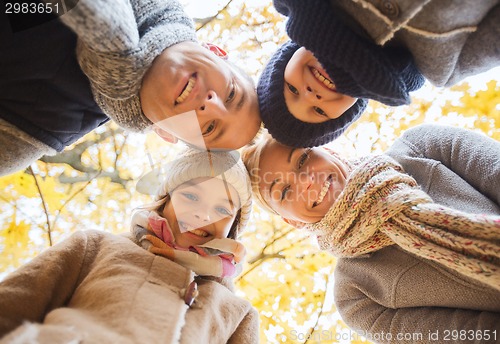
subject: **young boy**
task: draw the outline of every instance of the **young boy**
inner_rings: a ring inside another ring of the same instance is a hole
[[[185,14],[181,5],[175,0],[94,1],[81,0],[66,4],[70,10],[59,17],[20,31],[15,24],[17,19],[2,13],[0,40],[3,46],[0,56],[0,108],[0,140],[2,164],[0,174],[6,174],[23,168],[44,154],[55,154],[107,120],[107,115],[126,130],[143,131],[153,127],[166,140],[174,142],[186,125],[195,132],[196,144],[211,148],[239,148],[251,140],[261,126],[256,96],[253,84],[241,71],[213,52],[224,55],[220,49],[207,49],[197,42],[192,20]],[[161,122],[184,113],[194,114],[181,121],[179,126],[164,126]],[[61,5],[51,11],[62,11]]]
[[[255,344],[259,342],[258,313],[247,301],[235,295],[230,277],[234,261],[243,259],[236,248],[240,246],[235,240],[247,224],[251,205],[250,189],[242,162],[229,152],[199,152],[182,156],[167,167],[164,181],[158,191],[158,202],[154,208],[155,217],[151,217],[149,223],[158,236],[141,234],[141,222],[133,221],[132,237],[97,231],[76,232],[71,237],[47,250],[8,276],[0,284],[0,343],[77,343],[137,343],[145,341],[153,343],[242,343]],[[150,247],[149,251],[161,253],[169,259],[152,254],[138,244],[145,244],[149,240],[167,245],[171,252],[164,247]],[[221,246],[222,253],[207,247]],[[210,188],[210,194],[203,189],[206,185]]]
[[[481,269],[469,274],[459,272],[461,267],[466,266],[472,259],[462,260],[460,254],[449,253],[436,260],[440,253],[439,245],[426,245],[428,238],[436,234],[431,230],[415,241],[412,251],[399,244],[398,238],[406,238],[407,234],[398,230],[397,223],[409,223],[398,216],[391,217],[395,211],[390,205],[402,203],[399,209],[416,205],[417,209],[406,209],[405,215],[417,221],[413,215],[434,201],[438,210],[429,218],[443,229],[450,218],[441,219],[440,206],[473,214],[500,215],[500,144],[482,135],[461,129],[432,125],[423,125],[407,131],[385,154],[399,163],[407,174],[395,173],[399,181],[415,182],[432,200],[418,190],[415,183],[409,189],[384,178],[391,175],[389,169],[366,184],[358,184],[354,178],[361,172],[372,173],[373,169],[359,170],[367,159],[356,162],[349,161],[323,148],[301,149],[285,146],[272,139],[265,140],[245,151],[242,156],[251,178],[253,195],[264,208],[280,216],[288,223],[297,228],[306,228],[316,235],[321,248],[353,258],[339,258],[335,271],[335,303],[346,324],[366,334],[390,334],[393,341],[399,333],[430,333],[466,330],[491,331],[496,328],[500,309],[500,292],[485,280],[499,278],[498,269],[480,282],[475,274],[485,272],[490,259],[480,260]],[[326,227],[335,222],[336,228],[349,224],[361,230],[338,233]],[[386,228],[400,236],[395,238],[389,234],[373,235],[368,231],[372,226],[377,230]],[[455,241],[450,236],[447,245],[462,243],[464,253],[475,240]],[[401,198],[393,198],[393,190],[406,191]],[[497,241],[500,234],[498,221],[492,235]],[[463,222],[458,227],[464,230],[473,228]],[[391,338],[385,336],[379,342],[391,342]],[[479,233],[486,233],[486,226],[479,229]],[[397,220],[384,222],[386,217]],[[391,192],[385,193],[387,186]],[[486,240],[481,245],[488,246]]]
[[[287,32],[291,40],[280,47],[267,64],[260,78],[257,90],[262,119],[272,136],[285,145],[296,147],[310,147],[322,145],[336,138],[361,115],[369,98],[391,106],[410,103],[409,93],[421,87],[425,77],[436,86],[450,86],[468,76],[486,71],[500,63],[500,46],[496,37],[500,29],[500,6],[497,1],[485,1],[478,7],[477,2],[469,0],[453,1],[388,1],[316,0],[304,2],[297,0],[275,0],[274,4],[277,10],[288,17]]]

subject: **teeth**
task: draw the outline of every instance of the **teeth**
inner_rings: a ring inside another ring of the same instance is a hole
[[[334,90],[334,83],[330,80],[322,75],[317,69],[311,67],[312,72],[313,74],[316,78],[317,79],[327,87],[330,89]]]
[[[322,188],[318,198],[316,202],[314,202],[314,206],[321,204],[331,184],[329,177],[325,182]]]
[[[194,76],[191,76],[188,81],[187,85],[182,92],[176,99],[175,101],[175,105],[182,103],[190,94],[195,84],[196,80]]]
[[[191,230],[190,233],[192,233],[198,236],[203,237],[207,237],[208,235],[208,233],[200,229],[193,229],[195,230]]]

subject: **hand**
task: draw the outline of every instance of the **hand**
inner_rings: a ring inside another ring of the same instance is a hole
[[[244,258],[246,255],[246,249],[244,245],[237,241],[235,241],[236,245],[234,252],[233,251],[234,260],[236,263],[240,263]]]
[[[175,257],[175,250],[160,239],[157,237],[153,235],[148,234],[141,237],[140,241],[146,240],[150,242],[152,244],[151,245],[148,249],[148,251],[155,254],[160,255],[174,261]]]

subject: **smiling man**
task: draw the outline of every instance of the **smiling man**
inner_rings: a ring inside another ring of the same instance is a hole
[[[260,118],[255,89],[251,79],[220,56],[221,49],[208,49],[197,41],[193,23],[176,0],[119,0],[112,2],[100,0],[65,1],[71,11],[21,31],[16,31],[13,20],[2,20],[0,27],[0,41],[8,48],[0,51],[0,147],[9,149],[0,149],[0,175],[8,174],[26,167],[41,156],[55,154],[110,118],[126,130],[142,132],[152,129],[169,142],[176,142],[178,138],[201,148],[237,149],[250,142],[260,128]]]

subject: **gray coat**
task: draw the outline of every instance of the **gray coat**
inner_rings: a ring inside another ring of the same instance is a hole
[[[494,290],[435,263],[412,255],[394,246],[389,246],[365,258],[339,259],[335,271],[335,303],[345,323],[357,331],[372,332],[374,342],[390,342],[388,332],[392,338],[392,343],[428,343],[500,343],[500,294]],[[386,153],[400,163],[407,172],[415,178],[423,190],[429,194],[435,202],[460,210],[477,213],[500,214],[500,143],[482,135],[461,129],[434,125],[422,125],[407,131]],[[479,330],[483,336],[470,332],[471,341],[460,339],[453,340],[454,330],[459,331]],[[397,338],[398,334],[412,336],[411,341]],[[490,341],[484,340],[488,329],[490,334]],[[495,341],[493,335],[493,330],[497,330]]]
[[[330,0],[335,7],[344,11],[351,16],[368,34],[378,45],[394,45],[406,47],[412,54],[418,67],[424,76],[433,84],[437,86],[450,86],[469,76],[484,72],[500,64],[500,7],[499,0],[344,0]]]

